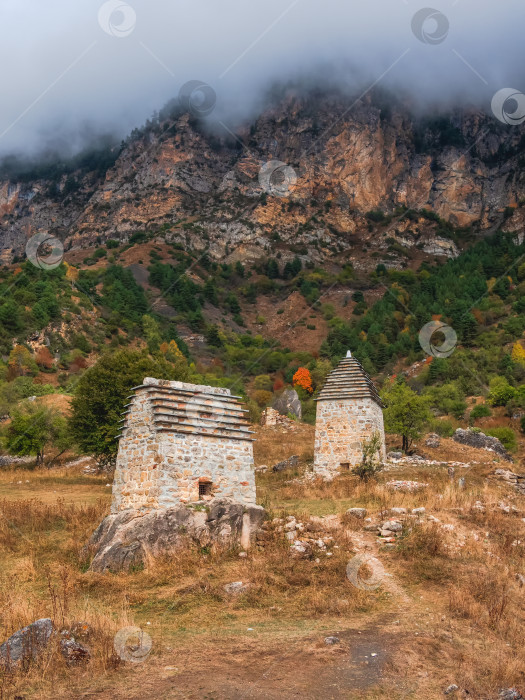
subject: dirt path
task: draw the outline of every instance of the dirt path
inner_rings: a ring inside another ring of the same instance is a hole
[[[390,658],[389,651],[391,636],[383,630],[391,621],[390,616],[374,619],[374,624],[364,629],[352,628],[334,631],[341,642],[329,647],[324,642],[324,635],[310,634],[293,639],[279,638],[269,647],[270,640],[261,641],[253,640],[239,644],[239,640],[221,640],[220,646],[201,647],[154,659],[119,678],[118,686],[93,688],[68,696],[83,698],[93,697],[116,700],[132,700],[166,698],[181,699],[212,698],[216,700],[241,700],[269,698],[273,700],[293,698],[320,699],[365,698],[367,690],[377,685]]]
[[[118,687],[102,687],[82,693],[75,697],[94,697],[115,700],[141,700],[147,698],[187,699],[208,698],[216,700],[281,699],[296,698],[337,700],[345,698],[407,698],[403,677],[389,675],[396,650],[413,628],[417,606],[385,566],[382,586],[392,597],[388,612],[366,616],[360,615],[351,620],[338,620],[333,630],[310,620],[302,631],[281,625],[278,632],[222,638],[195,638],[190,649],[187,644],[179,651],[151,658],[136,668],[126,668],[125,675],[119,677]],[[352,532],[352,538],[358,553],[371,555],[383,562],[374,533]],[[339,639],[337,644],[327,645],[324,639],[333,635]]]

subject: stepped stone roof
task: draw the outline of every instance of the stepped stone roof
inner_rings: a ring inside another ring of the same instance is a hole
[[[350,350],[346,356],[328,376],[325,384],[315,401],[346,399],[371,399],[377,403],[381,408],[384,405],[379,396],[378,392],[371,379],[357,359],[351,355]]]
[[[252,440],[246,415],[248,411],[242,407],[238,397],[230,394],[230,389],[190,384],[181,382],[146,378],[142,385],[133,388],[134,393],[127,398],[132,399],[139,394],[146,394],[152,410],[154,431],[159,432],[168,432],[209,436],[221,438],[243,440]],[[131,402],[126,405],[122,421],[122,433],[128,426],[128,419],[131,413]]]

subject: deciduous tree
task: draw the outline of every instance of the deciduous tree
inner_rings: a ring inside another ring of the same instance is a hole
[[[150,376],[161,379],[186,380],[188,375],[188,368],[174,365],[163,358],[149,356],[146,351],[123,350],[101,357],[96,364],[84,373],[77,384],[72,402],[72,413],[69,423],[71,433],[79,447],[86,453],[94,455],[100,466],[107,466],[115,461],[118,445],[117,438],[122,411],[133,386],[140,385],[145,377]]]
[[[408,451],[413,441],[420,437],[424,428],[431,418],[427,399],[413,391],[403,379],[387,386],[383,391],[381,396],[386,405],[384,411],[384,419],[385,429],[389,432],[401,435],[403,442],[402,447],[404,451]]]
[[[37,464],[43,464],[45,450],[52,445],[62,452],[70,446],[71,440],[66,420],[61,414],[54,410],[44,406],[40,406],[32,402],[24,402],[23,405],[12,410],[10,416],[11,420],[4,433],[4,443],[7,450],[12,454],[18,456],[37,456]]]

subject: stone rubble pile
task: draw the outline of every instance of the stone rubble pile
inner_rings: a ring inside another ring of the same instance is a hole
[[[269,427],[276,426],[281,426],[289,428],[294,426],[295,422],[287,416],[283,415],[273,408],[267,407],[262,413],[260,421],[260,425]]]
[[[0,467],[10,466],[15,465],[27,464],[31,463],[35,461],[35,457],[17,457],[5,455],[0,456]]]
[[[261,549],[278,536],[284,535],[290,544],[291,555],[306,558],[324,556],[329,557],[333,556],[332,549],[338,549],[333,536],[327,533],[339,526],[339,516],[327,516],[323,518],[311,517],[308,522],[299,522],[295,516],[288,516],[284,518],[275,518],[271,521],[265,521],[256,537],[256,546]]]
[[[456,461],[427,459],[419,455],[404,455],[400,452],[391,452],[387,454],[388,460],[388,465],[393,466],[415,465],[420,466],[433,466],[446,464],[447,465],[468,468],[473,464],[477,464],[477,461],[472,461],[467,463]]]
[[[518,492],[525,495],[525,475],[519,475],[509,470],[501,469],[495,469],[494,476],[499,479],[504,481],[508,484],[513,486]]]
[[[390,517],[377,523],[373,523],[371,518],[366,518],[366,524],[363,529],[367,531],[376,533],[381,544],[392,545],[395,543],[397,537],[401,535],[406,524],[413,524],[419,521],[425,515],[426,511],[425,507],[414,508],[408,513],[406,508],[400,507],[393,507],[388,510]],[[354,515],[353,511],[365,509],[360,509],[352,508],[347,511],[347,515]],[[397,517],[395,516],[403,516],[404,522]]]
[[[440,446],[441,442],[439,435],[435,433],[430,433],[427,438],[425,442],[425,446],[432,448],[436,448]]]

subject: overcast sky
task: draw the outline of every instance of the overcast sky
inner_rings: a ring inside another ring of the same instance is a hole
[[[231,118],[248,113],[269,83],[303,77],[366,90],[373,82],[394,89],[409,90],[422,101],[476,100],[489,111],[492,94],[508,86],[525,91],[524,55],[525,3],[521,0],[429,0],[437,13],[421,13],[426,22],[413,17],[426,6],[424,0],[143,0],[101,2],[97,0],[1,0],[0,55],[2,70],[2,107],[0,111],[0,155],[20,150],[33,153],[54,140],[65,140],[75,148],[92,133],[114,130],[123,136],[177,94],[185,82],[198,79],[211,84],[217,95],[216,115]]]

